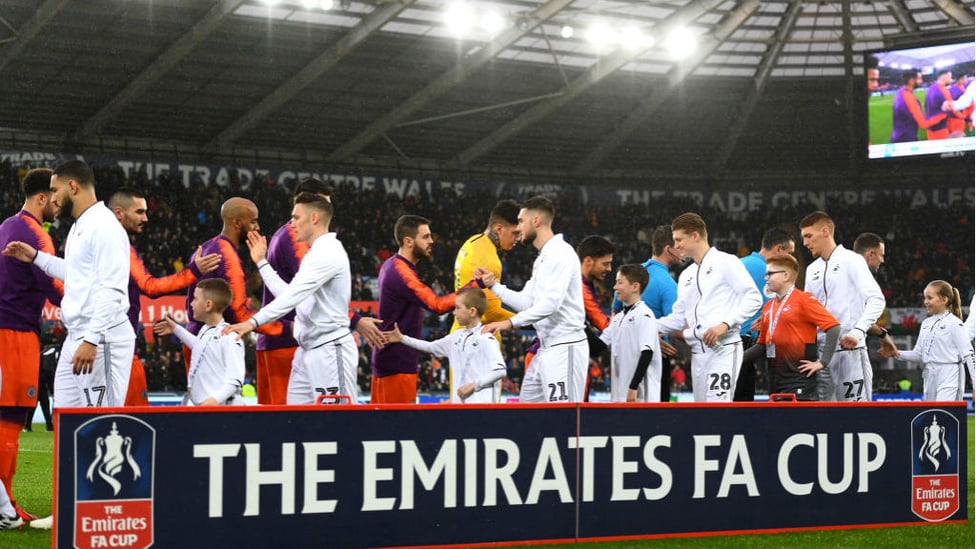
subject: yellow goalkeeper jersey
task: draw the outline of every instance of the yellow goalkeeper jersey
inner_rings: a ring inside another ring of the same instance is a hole
[[[482,233],[470,237],[461,247],[457,255],[454,268],[455,278],[455,292],[466,284],[472,279],[475,268],[484,267],[493,273],[497,279],[501,280],[502,270],[501,263],[496,246],[486,234]],[[485,324],[508,319],[515,314],[502,308],[501,300],[493,293],[486,288],[487,306],[481,321]],[[459,326],[455,319],[451,332],[458,330]]]

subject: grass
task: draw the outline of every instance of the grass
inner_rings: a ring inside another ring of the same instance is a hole
[[[868,107],[869,135],[870,143],[875,145],[891,143],[893,99],[895,94],[900,92],[897,90],[882,96],[870,96]],[[915,95],[919,99],[920,104],[924,105],[925,91],[916,91]],[[919,130],[919,141],[927,140],[927,133],[923,130]]]
[[[968,520],[966,524],[952,525],[934,525],[834,531],[814,531],[794,533],[643,540],[585,544],[585,549],[704,548],[712,549],[733,548],[822,548],[841,547],[845,548],[868,547],[872,549],[912,547],[931,549],[974,547],[974,481],[976,474],[974,468],[974,417],[968,417],[968,489]],[[50,514],[52,506],[53,436],[40,425],[40,430],[22,434],[17,474],[15,478],[14,490],[21,507],[42,517]],[[20,531],[0,531],[0,548],[39,549],[51,547],[51,532],[25,529]],[[536,546],[542,548],[576,547],[578,544]],[[518,547],[535,547],[530,545],[522,545]]]

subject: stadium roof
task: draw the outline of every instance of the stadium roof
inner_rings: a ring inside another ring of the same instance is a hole
[[[702,175],[847,163],[855,137],[852,116],[863,52],[883,48],[893,35],[933,36],[956,30],[973,36],[973,2],[953,0],[868,0],[863,2],[722,0],[665,1],[551,0],[469,1],[464,5],[444,0],[0,0],[0,70],[6,86],[0,100],[0,147],[139,155],[258,159],[367,166],[412,166],[445,170],[551,172],[587,177],[649,174]]]

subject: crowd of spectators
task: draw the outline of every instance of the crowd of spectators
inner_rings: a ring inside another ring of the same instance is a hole
[[[827,207],[837,224],[837,241],[850,248],[856,235],[867,230],[880,234],[886,242],[887,258],[878,278],[890,307],[921,307],[921,293],[928,280],[943,278],[958,288],[966,305],[973,294],[973,207],[964,205],[911,207],[908,203],[890,203],[871,207]],[[458,196],[451,190],[437,190],[403,198],[377,190],[360,192],[350,186],[336,189],[333,228],[349,253],[354,281],[354,299],[369,301],[376,298],[368,285],[383,261],[397,251],[392,232],[396,218],[408,212],[430,218],[436,240],[432,260],[417,265],[421,278],[442,294],[452,289],[454,256],[466,238],[484,229],[490,207],[499,198],[482,192]],[[291,189],[272,180],[252,183],[249,187],[205,185],[197,180],[187,189],[179,179],[163,174],[151,179],[141,172],[128,179],[120,168],[95,168],[101,199],[123,183],[146,190],[150,202],[149,224],[135,242],[151,272],[159,276],[178,271],[198,245],[221,231],[220,204],[231,196],[246,196],[258,205],[262,232],[269,235],[290,217]],[[764,230],[778,225],[795,232],[797,223],[812,207],[783,207],[757,212],[729,214],[715,207],[699,207],[689,199],[669,200],[650,205],[614,206],[587,206],[577,197],[560,196],[554,228],[574,244],[590,233],[603,235],[616,244],[615,265],[645,261],[651,254],[648,237],[654,225],[665,224],[684,211],[699,211],[708,223],[711,245],[742,256],[758,248]],[[150,345],[142,342],[150,390],[179,390],[186,386],[180,347],[169,343]],[[19,210],[22,202],[18,181],[25,168],[4,163],[0,165],[0,215],[5,218]],[[503,255],[503,278],[512,287],[520,287],[530,276],[534,250],[522,245]],[[530,335],[524,332],[505,337],[504,344],[509,367],[506,389],[515,390],[522,374],[522,354]],[[421,366],[421,391],[446,391],[446,364],[426,357]],[[426,322],[430,338],[440,336],[449,325],[449,315],[429,315]],[[249,269],[248,291],[259,297],[261,282],[245,250],[241,255]],[[62,217],[50,229],[56,244],[62,248],[70,221]],[[364,390],[369,390],[369,352],[360,353],[360,380]],[[602,388],[607,377],[601,362],[593,369],[593,389]],[[798,238],[798,256],[803,264],[811,259]],[[609,283],[598,296],[604,306],[609,305]],[[253,372],[253,357],[247,361]]]

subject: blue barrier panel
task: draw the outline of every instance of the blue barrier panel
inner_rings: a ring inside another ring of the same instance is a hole
[[[966,417],[963,403],[811,404],[754,403],[733,406],[569,404],[554,406],[364,406],[189,408],[76,409],[57,412],[55,547],[343,547],[447,546],[480,543],[637,537],[888,524],[965,521],[966,515]]]
[[[370,407],[268,408],[252,407],[201,409],[114,409],[100,415],[85,409],[58,413],[56,547],[261,547],[341,547],[422,546],[543,538],[572,540],[575,536],[574,492],[575,454],[567,442],[575,437],[577,410],[572,404],[555,407],[511,407],[488,410],[476,407],[424,406],[379,409]],[[564,482],[552,481],[554,469]]]
[[[966,520],[967,508],[966,408],[962,405],[894,404],[890,405],[798,404],[786,405],[768,403],[726,407],[702,407],[679,405],[632,407],[589,405],[580,411],[580,448],[589,447],[581,456],[580,538],[644,537],[667,534],[721,532]]]

